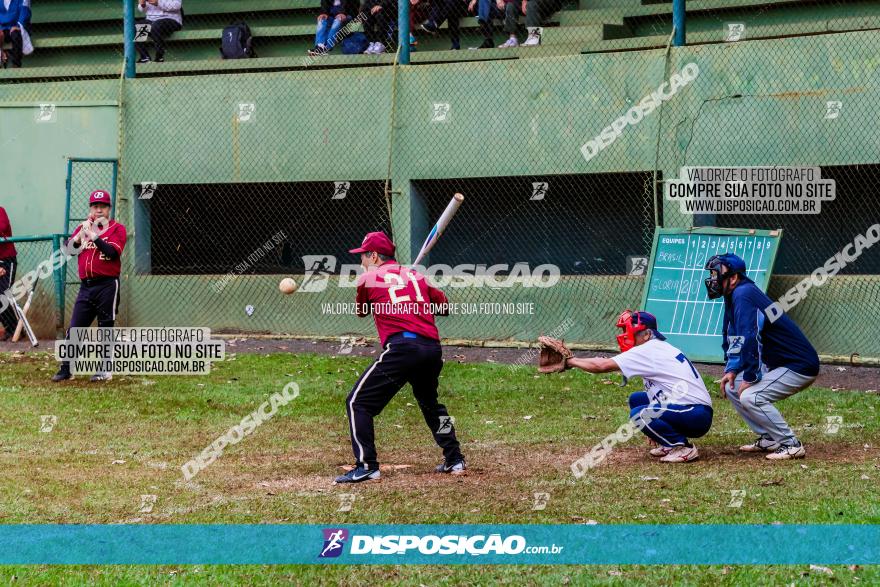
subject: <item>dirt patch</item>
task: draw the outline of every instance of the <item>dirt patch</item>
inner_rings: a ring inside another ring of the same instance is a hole
[[[229,465],[239,471],[238,481],[234,483],[225,482],[215,489],[227,495],[326,495],[366,491],[372,486],[381,485],[382,489],[421,492],[427,487],[441,485],[455,488],[463,494],[481,494],[510,484],[510,466],[515,463],[521,480],[532,479],[536,486],[559,484],[575,485],[580,482],[571,473],[571,464],[590,451],[591,446],[562,448],[556,444],[530,446],[528,451],[516,446],[468,447],[468,471],[460,476],[434,472],[435,452],[426,450],[408,454],[410,463],[392,463],[381,465],[382,476],[380,480],[357,484],[334,485],[332,480],[349,466],[328,464],[319,472],[290,471],[289,463],[311,461],[296,451],[282,458],[266,455],[247,459],[250,464],[260,463],[257,470],[243,473],[235,464]],[[736,446],[700,447],[700,460],[686,464],[669,464],[670,472],[690,471],[695,475],[707,470],[718,470],[719,465],[732,471],[749,470],[783,477],[793,468],[821,466],[827,464],[850,464],[877,463],[880,458],[880,447],[851,444],[809,444],[807,448],[807,459],[772,464],[760,455],[740,454]],[[647,465],[655,465],[657,460],[647,454],[648,446],[641,444],[616,448],[594,472],[600,476],[639,472]],[[777,480],[767,484],[784,484]],[[225,481],[231,476],[219,475]]]
[[[811,462],[855,464],[870,462],[876,463],[880,457],[880,447],[860,445],[828,444],[805,444],[807,452],[806,459],[791,461],[809,466]],[[778,465],[785,465],[785,463],[768,463],[763,454],[748,454],[739,452],[737,445],[728,447],[699,447],[700,458],[692,464],[705,463],[727,463],[741,467],[764,467]],[[628,447],[613,450],[602,465],[614,468],[624,468],[656,460],[647,454],[648,447]],[[577,458],[587,453],[589,449],[581,454]],[[691,466],[690,462],[682,466]],[[677,464],[669,466],[680,466]]]

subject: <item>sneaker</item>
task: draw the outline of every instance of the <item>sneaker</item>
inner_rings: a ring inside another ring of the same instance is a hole
[[[780,445],[772,440],[760,437],[752,444],[744,445],[738,448],[742,452],[754,453],[761,452],[773,452],[780,448]]]
[[[327,50],[324,45],[319,44],[312,49],[308,50],[307,53],[310,56],[318,56],[326,54]]]
[[[52,382],[58,382],[72,379],[73,378],[72,374],[68,371],[63,370],[59,370],[51,379]]]
[[[467,468],[466,463],[464,459],[463,459],[451,464],[444,462],[440,464],[435,468],[435,472],[441,473],[452,474],[456,475],[464,473]]]
[[[420,27],[420,29],[429,34],[434,35],[438,35],[438,26],[434,21],[430,20],[426,20]]]
[[[694,446],[677,446],[670,453],[660,459],[661,462],[677,463],[688,462],[695,460],[699,457],[698,449]]]
[[[518,40],[514,37],[510,37],[506,42],[500,45],[499,44],[499,48],[509,48],[518,47],[519,45]]]
[[[654,457],[662,457],[668,455],[676,447],[658,446],[649,451],[649,454]]]
[[[164,56],[159,56],[157,55],[154,61],[158,63],[162,63],[165,61]]]
[[[530,27],[528,30],[528,36],[526,40],[521,46],[536,46],[540,45],[541,41],[541,27]]]
[[[363,53],[364,54],[374,54],[375,48],[378,43],[374,42],[371,42]]]
[[[805,447],[801,444],[790,446],[779,446],[779,448],[773,452],[767,454],[765,458],[769,460],[783,460],[804,458],[806,453]]]
[[[106,372],[100,372],[93,375],[90,379],[91,382],[99,382],[108,381],[112,380],[112,373]]]
[[[151,62],[151,58],[148,56],[146,57],[142,57],[137,60],[137,63],[142,64]]]
[[[360,482],[380,479],[381,475],[379,469],[369,469],[358,466],[343,475],[339,476],[335,479],[334,484],[358,483]]]
[[[386,52],[386,48],[384,44],[379,42],[377,42],[373,54],[377,54],[375,55],[381,54]]]

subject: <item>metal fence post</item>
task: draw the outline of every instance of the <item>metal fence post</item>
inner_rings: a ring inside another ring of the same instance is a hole
[[[66,263],[61,263],[53,272],[53,277],[55,288],[57,301],[55,327],[56,329],[56,337],[60,339],[64,338],[65,312],[65,287]],[[58,253],[62,248],[62,242],[65,235],[61,234],[52,234],[53,250],[53,255]]]
[[[409,0],[398,0],[398,32],[399,54],[398,63],[405,65],[410,64],[410,9]]]
[[[125,78],[135,78],[136,74],[135,61],[135,48],[134,43],[135,31],[134,0],[124,0],[123,4],[124,8],[123,30],[124,50],[125,72]]]
[[[686,45],[686,0],[673,0],[673,25],[674,29],[673,46],[679,47]]]

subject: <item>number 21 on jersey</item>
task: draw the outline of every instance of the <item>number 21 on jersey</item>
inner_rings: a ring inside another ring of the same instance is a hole
[[[383,281],[390,286],[388,292],[392,304],[404,303],[412,301],[409,293],[399,293],[403,290],[407,289],[410,283],[412,286],[412,291],[415,296],[415,300],[422,303],[424,299],[415,274],[402,268],[402,272],[405,271],[408,279],[406,280],[400,274],[388,272],[383,275]]]

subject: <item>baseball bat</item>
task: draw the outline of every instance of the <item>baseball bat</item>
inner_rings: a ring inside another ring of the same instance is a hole
[[[464,196],[460,193],[456,193],[453,197],[440,217],[429,233],[413,265],[418,265],[425,255],[427,255],[437,242],[464,200]]]
[[[20,339],[27,313],[30,307],[38,281],[35,279],[29,292],[25,303],[21,311],[21,317],[19,320],[14,333],[11,339],[13,343],[18,341]]]
[[[38,346],[39,342],[35,336],[31,327],[25,316],[23,315],[21,307],[18,304],[14,297],[10,296],[12,302],[15,310],[15,312],[19,319],[23,324],[24,329],[33,347]]]

